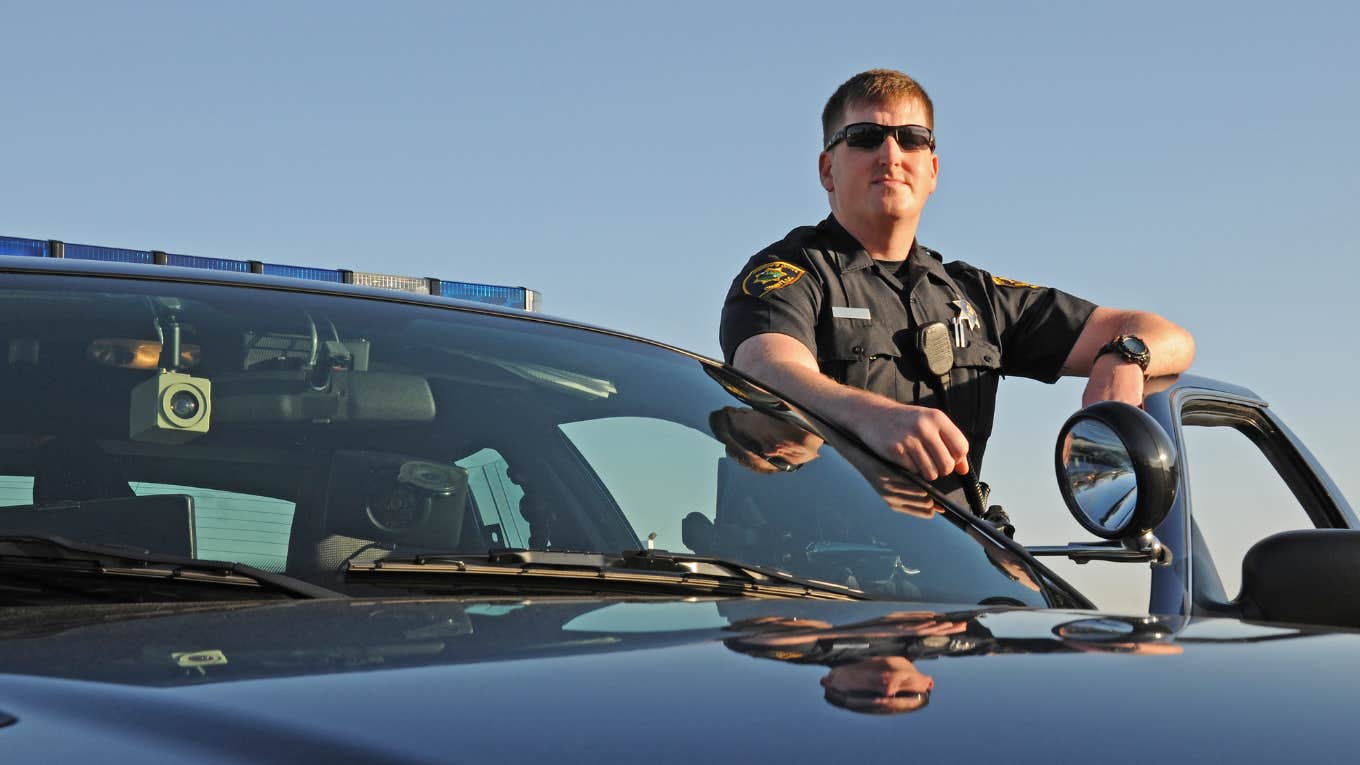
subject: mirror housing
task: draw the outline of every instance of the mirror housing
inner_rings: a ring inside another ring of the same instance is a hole
[[[1242,587],[1236,603],[1245,619],[1360,628],[1360,600],[1354,596],[1360,589],[1360,530],[1342,529],[1310,529],[1278,533],[1259,541],[1247,553],[1242,562]]]
[[[1102,401],[1071,415],[1060,431],[1055,451],[1055,467],[1060,490],[1068,509],[1083,528],[1104,539],[1130,540],[1148,534],[1164,520],[1174,501],[1179,483],[1178,455],[1174,444],[1156,420],[1140,409],[1120,402]]]

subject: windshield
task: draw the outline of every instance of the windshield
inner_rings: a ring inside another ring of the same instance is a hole
[[[482,554],[500,548],[614,554],[649,548],[720,558],[848,587],[882,598],[939,603],[1047,605],[1042,575],[1013,552],[932,507],[911,481],[784,403],[715,365],[641,342],[549,323],[355,297],[322,296],[280,290],[70,276],[6,275],[0,285],[0,338],[9,353],[0,375],[0,533],[42,533],[80,542],[124,545],[164,554],[236,562],[354,593],[347,566],[427,553]]]

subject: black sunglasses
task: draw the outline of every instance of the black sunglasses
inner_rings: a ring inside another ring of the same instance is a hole
[[[919,125],[888,126],[867,122],[848,124],[834,133],[824,146],[825,150],[829,150],[843,139],[848,146],[864,149],[877,149],[890,133],[904,152],[925,149],[934,150],[936,145],[933,130]]]

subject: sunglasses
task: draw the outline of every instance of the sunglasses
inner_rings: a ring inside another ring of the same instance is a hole
[[[925,149],[934,150],[936,143],[932,129],[917,125],[886,126],[868,122],[848,124],[834,133],[825,145],[825,150],[829,150],[843,140],[849,146],[862,149],[877,149],[890,133],[903,151],[913,151]]]

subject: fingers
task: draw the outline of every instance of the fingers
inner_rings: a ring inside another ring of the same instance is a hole
[[[927,519],[931,518],[941,510],[927,492],[916,486],[885,476],[877,482],[876,489],[890,509],[904,514]]]
[[[923,635],[947,635],[960,633],[966,630],[967,623],[946,621],[944,622],[931,621],[923,624],[915,630],[916,634]]]
[[[957,471],[960,463],[966,464],[965,460],[968,449],[967,439],[955,424],[940,410],[911,407],[906,430],[899,438],[899,449],[904,466],[929,481]]]
[[[932,518],[942,510],[930,499],[924,501],[906,500],[885,496],[884,499],[889,508],[898,513],[928,520]]]

